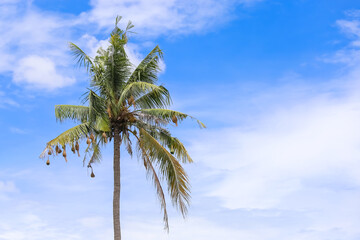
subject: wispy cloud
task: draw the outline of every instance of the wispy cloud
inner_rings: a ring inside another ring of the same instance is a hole
[[[100,28],[112,26],[115,16],[120,15],[126,19],[134,22],[137,27],[137,31],[149,36],[186,34],[193,33],[197,33],[210,30],[211,28],[222,24],[234,18],[233,11],[236,6],[240,4],[247,4],[257,2],[257,0],[245,0],[241,1],[231,0],[220,1],[210,0],[185,1],[171,0],[156,0],[151,2],[144,0],[125,1],[105,0],[91,0],[92,10],[82,15],[85,21],[90,21],[96,23]]]
[[[21,59],[18,63],[18,66],[13,70],[14,74],[13,79],[14,83],[28,87],[35,88],[51,90],[71,85],[75,82],[75,78],[66,77],[61,75],[57,72],[55,63],[49,58],[39,56],[35,55],[31,55]]]
[[[0,73],[12,73],[14,83],[20,86],[24,86],[51,90],[59,87],[63,87],[71,84],[75,81],[71,77],[67,77],[63,70],[69,63],[67,58],[66,47],[67,42],[70,38],[71,23],[68,19],[64,19],[58,16],[43,12],[33,7],[30,1],[20,1],[16,2],[10,1],[0,4],[0,21],[0,35],[3,36],[0,42],[0,53],[3,59],[0,64]]]
[[[234,17],[231,13],[236,6],[240,4],[246,5],[257,0],[237,1],[233,0],[219,1],[210,0],[188,1],[170,1],[158,0],[149,2],[144,0],[124,1],[117,1],[109,0],[101,1],[95,0],[91,1],[92,9],[77,16],[65,15],[58,13],[49,13],[35,7],[32,1],[20,0],[16,1],[1,1],[0,6],[0,33],[3,37],[0,42],[0,53],[2,57],[0,64],[0,74],[12,73],[14,83],[19,86],[50,91],[71,85],[76,82],[71,70],[72,62],[67,50],[67,41],[82,42],[85,38],[94,55],[94,48],[104,45],[106,41],[96,39],[93,35],[107,31],[113,27],[115,15],[123,15],[126,20],[132,20],[136,26],[136,32],[153,37],[194,33],[207,31],[230,20]],[[135,65],[139,62],[139,51],[136,47],[128,45],[128,52]],[[74,33],[74,29],[83,29],[83,38]]]
[[[222,108],[214,114],[225,117],[227,122],[231,122],[232,127],[210,129],[192,137],[191,150],[197,160],[212,170],[218,180],[213,189],[205,195],[218,198],[224,208],[234,211],[258,211],[273,214],[280,214],[282,218],[291,218],[290,212],[295,211],[297,216],[289,226],[290,231],[278,231],[275,227],[271,227],[273,236],[263,236],[259,239],[286,239],[290,235],[292,239],[316,239],[346,235],[346,239],[358,239],[360,232],[356,224],[360,208],[354,199],[358,199],[360,195],[360,123],[360,85],[359,50],[353,42],[360,38],[357,19],[349,22],[338,21],[339,26],[354,38],[348,46],[340,50],[330,57],[335,62],[340,62],[346,66],[346,71],[339,77],[317,83],[287,84],[283,86],[266,88],[266,93],[256,90],[252,96],[246,95],[246,100],[253,108],[251,122],[239,108],[244,100],[240,98],[230,105],[226,100],[228,95],[234,95],[226,91],[226,95],[217,95],[217,102]],[[355,54],[346,56],[346,61],[338,53],[347,53],[349,50]],[[270,222],[265,222],[263,226],[270,226]],[[257,101],[256,105],[251,104],[253,99]],[[238,95],[241,90],[233,89]],[[298,80],[302,75],[296,75]],[[253,114],[258,109],[259,114]],[[348,206],[340,209],[339,206]]]
[[[18,107],[19,105],[16,101],[6,95],[5,92],[1,91],[0,92],[0,108],[13,107]]]

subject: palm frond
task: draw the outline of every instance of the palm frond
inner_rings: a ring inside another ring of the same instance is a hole
[[[115,21],[115,25],[116,27],[122,18],[122,16],[117,16]]]
[[[109,55],[105,63],[105,69],[103,77],[105,84],[103,84],[103,87],[107,86],[108,87],[107,91],[111,91],[114,98],[113,100],[117,99],[121,93],[126,83],[126,81],[129,77],[131,73],[131,64],[127,56],[124,48],[125,42],[119,39],[119,35],[113,35],[110,40],[111,45],[109,47],[108,51]]]
[[[161,183],[159,178],[154,168],[150,159],[150,157],[147,153],[145,148],[143,147],[142,146],[140,138],[133,132],[133,131],[129,130],[128,131],[132,133],[138,141],[137,142],[138,152],[143,160],[143,163],[147,173],[147,177],[150,177],[153,181],[154,186],[155,186],[158,198],[159,199],[161,208],[163,212],[164,229],[168,231],[169,231],[168,217],[166,203],[165,197]]]
[[[167,151],[157,140],[146,131],[144,129],[140,129],[140,140],[141,138],[140,146],[145,149],[146,153],[150,156],[150,160],[155,163],[159,166],[160,172],[167,182],[168,186],[168,190],[170,194],[172,201],[173,205],[177,207],[185,218],[187,212],[187,208],[189,204],[190,198],[190,187],[188,177],[185,171],[181,165],[174,156]]]
[[[102,156],[101,154],[100,145],[99,147],[100,142],[94,142],[96,143],[92,143],[92,151],[93,151],[90,159],[88,163],[88,166],[92,166],[90,165],[97,162],[100,162]]]
[[[144,164],[144,166],[147,172],[147,177],[150,177],[153,181],[157,194],[158,198],[160,202],[161,208],[163,212],[164,229],[168,231],[169,229],[168,217],[165,197],[161,183],[151,162],[149,157],[144,149],[141,149],[142,153],[142,157]]]
[[[192,163],[193,161],[188,152],[183,144],[178,138],[172,137],[169,131],[162,129],[157,131],[151,132],[151,135],[155,138],[159,140],[163,145],[164,146],[168,147],[170,151],[170,153],[174,154],[176,158],[181,160],[184,163]]]
[[[77,65],[80,67],[85,67],[88,73],[92,67],[95,67],[93,62],[90,56],[89,56],[79,47],[73,43],[70,42],[69,45],[71,51],[73,56],[74,56],[75,60],[77,60]]]
[[[125,32],[131,32],[129,30],[133,28],[134,27],[136,27],[131,23],[133,22],[129,21],[128,22]]]
[[[129,84],[122,90],[117,106],[118,108],[122,106],[125,100],[131,97],[132,95],[134,98],[138,98],[138,97],[143,95],[156,89],[164,94],[166,94],[166,90],[165,90],[161,87],[154,84],[149,83],[145,82],[134,82]]]
[[[89,119],[92,123],[93,122],[98,118],[96,117],[105,117],[106,111],[105,107],[106,105],[104,99],[102,98],[93,91],[91,90],[89,90],[88,98],[89,104]]]
[[[40,156],[40,158],[44,158],[45,157],[48,150],[52,150],[53,147],[58,145],[63,146],[67,145],[68,144],[72,144],[73,142],[86,137],[90,132],[91,131],[90,124],[89,122],[85,122],[67,130],[52,140],[47,143],[45,149]]]
[[[147,93],[135,100],[135,104],[139,109],[158,108],[164,108],[170,105],[172,102],[169,92],[164,86],[160,85],[159,88],[155,89]]]
[[[132,142],[130,138],[129,133],[128,131],[124,131],[123,134],[122,141],[125,145],[127,151],[132,158],[133,153],[132,148]]]
[[[161,70],[159,64],[159,60],[163,58],[163,54],[159,46],[156,46],[140,63],[133,72],[130,77],[128,81],[128,83],[139,81],[154,83],[157,81],[157,75]]]
[[[171,121],[175,121],[175,120],[180,122],[185,119],[188,118],[192,118],[190,119],[196,120],[200,128],[206,128],[205,124],[203,123],[199,120],[191,116],[180,112],[167,109],[143,109],[139,110],[143,113],[144,113],[159,117],[169,122]]]
[[[105,117],[98,117],[96,120],[94,127],[97,131],[102,132],[109,132],[111,131],[109,118]]]
[[[174,137],[172,137],[170,132],[166,129],[159,126],[153,125],[142,121],[138,121],[136,125],[139,129],[140,128],[146,129],[145,130],[165,147],[169,150],[171,154],[173,154],[176,158],[180,160],[184,163],[192,163],[193,161],[185,147],[182,142],[178,139]]]
[[[73,105],[56,105],[55,108],[55,113],[56,119],[62,122],[66,119],[70,119],[78,121],[82,123],[88,121],[89,115],[89,107],[85,106]]]
[[[154,127],[159,129],[167,125],[168,125],[168,121],[166,121],[159,117],[153,115],[147,114],[137,111],[136,110],[133,114],[137,117],[137,121],[135,125],[139,127],[140,128],[144,128],[146,129]]]

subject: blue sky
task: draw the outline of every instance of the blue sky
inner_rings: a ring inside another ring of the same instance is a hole
[[[67,164],[60,158],[52,160],[49,167],[38,157],[47,142],[72,125],[55,123],[54,108],[55,104],[78,104],[89,80],[82,69],[77,69],[67,47],[69,41],[76,43],[93,56],[99,46],[105,46],[116,15],[122,15],[125,22],[132,19],[137,33],[131,36],[127,51],[134,65],[158,43],[165,53],[163,67],[159,82],[165,84],[173,96],[173,108],[198,117],[209,127],[201,131],[191,120],[172,130],[184,142],[195,160],[194,164],[186,166],[192,185],[192,204],[186,221],[170,206],[170,234],[163,231],[161,212],[151,182],[146,180],[145,171],[137,160],[122,154],[122,231],[125,239],[194,239],[301,240],[356,240],[360,238],[360,96],[360,1],[262,0],[185,0],[89,1],[1,0],[0,5],[0,123],[3,127],[0,140],[0,240],[81,239],[112,239],[112,152],[110,147],[105,149],[102,163],[93,167],[97,178],[91,179],[80,158],[71,156]]]

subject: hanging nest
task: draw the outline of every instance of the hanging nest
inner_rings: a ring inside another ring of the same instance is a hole
[[[48,159],[47,158],[46,165],[50,165],[50,160]]]
[[[50,148],[48,151],[48,155],[52,155],[52,152]]]
[[[91,178],[93,178],[95,177],[94,171],[93,173],[93,169],[90,163],[89,163],[87,167],[90,168],[91,168],[91,176],[90,174]]]
[[[77,152],[79,157],[80,157],[79,148],[79,143],[77,142],[76,141],[75,148]]]
[[[91,132],[90,138],[92,142],[92,143],[96,143],[94,134],[92,133]]]
[[[71,150],[75,155],[75,147],[73,142],[72,145]]]
[[[56,155],[57,155],[63,151],[58,147],[58,146],[57,144],[55,148]]]
[[[171,145],[170,149],[170,153],[173,154],[174,154],[175,151],[173,145]]]
[[[103,132],[102,135],[103,138],[105,143],[107,143],[107,136],[105,132]]]
[[[91,143],[91,141],[89,137],[88,137],[86,142],[89,146]]]
[[[172,122],[176,124],[177,127],[178,125],[178,120],[176,116],[174,114],[172,117]]]
[[[63,150],[64,148],[63,152],[63,156],[66,162],[68,161],[67,158],[66,150],[64,146]]]

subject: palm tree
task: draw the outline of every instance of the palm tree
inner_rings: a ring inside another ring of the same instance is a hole
[[[92,164],[101,160],[101,147],[113,140],[114,148],[113,168],[114,172],[113,214],[114,240],[121,240],[120,221],[120,147],[123,143],[128,153],[132,156],[134,147],[146,170],[147,174],[152,180],[160,201],[165,229],[169,229],[165,197],[160,179],[165,179],[172,203],[181,213],[185,218],[189,204],[190,194],[189,178],[180,163],[191,163],[192,160],[183,144],[177,138],[173,137],[166,127],[170,125],[176,125],[186,118],[195,118],[183,113],[167,109],[172,102],[168,91],[164,86],[155,85],[158,79],[157,75],[160,70],[159,63],[163,53],[157,45],[141,62],[137,67],[133,66],[126,55],[125,46],[128,41],[127,34],[133,26],[130,21],[124,31],[117,26],[121,18],[117,16],[114,29],[109,39],[109,47],[105,50],[100,47],[95,58],[88,56],[76,44],[70,43],[70,48],[79,66],[85,67],[90,76],[90,86],[84,96],[84,103],[88,106],[64,105],[55,105],[55,116],[61,122],[67,119],[78,121],[78,125],[66,131],[47,143],[45,148],[40,157],[48,159],[46,164],[50,164],[49,156],[61,153],[67,162],[67,148],[79,154],[79,144],[80,140],[86,140],[87,147],[85,151],[84,164],[87,160],[87,167],[91,169],[91,177],[95,177],[93,171]],[[206,126],[197,120],[200,127]]]

